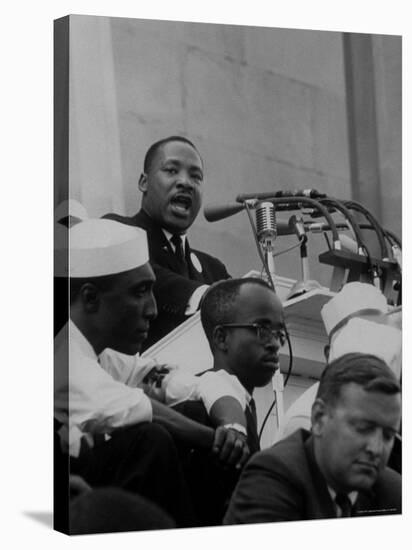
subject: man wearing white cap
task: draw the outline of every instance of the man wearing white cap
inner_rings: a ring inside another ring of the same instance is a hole
[[[69,456],[72,472],[80,474],[93,486],[112,484],[140,493],[158,503],[175,517],[178,525],[190,524],[181,474],[173,442],[168,432],[156,423],[164,424],[176,439],[201,448],[209,449],[229,464],[241,466],[247,456],[247,447],[234,431],[222,428],[214,430],[191,421],[157,402],[148,398],[141,389],[116,379],[103,369],[98,357],[106,347],[132,356],[139,352],[148,332],[150,322],[156,315],[156,305],[152,292],[155,277],[149,263],[146,234],[143,230],[126,226],[110,220],[85,220],[70,229],[69,258],[66,262],[67,250],[61,249],[55,250],[57,276],[70,277],[70,320],[57,336],[55,342],[55,417],[61,425],[59,434]]]
[[[402,336],[400,328],[391,322],[392,313],[382,292],[373,285],[359,282],[349,282],[330,301],[323,306],[321,314],[329,340],[329,343],[325,351],[329,362],[347,353],[353,352],[370,353],[379,357],[387,363],[398,379],[400,377],[402,353]],[[309,429],[310,423],[311,407],[315,399],[319,384],[315,383],[290,407],[285,416],[285,423],[281,438],[289,435],[299,428]]]

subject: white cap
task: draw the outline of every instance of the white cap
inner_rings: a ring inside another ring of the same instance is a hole
[[[86,208],[78,201],[73,199],[69,199],[61,202],[56,208],[54,214],[54,220],[57,224],[61,220],[69,215],[81,219],[79,220],[84,220],[88,218],[88,214]]]
[[[141,266],[149,261],[147,238],[146,233],[143,229],[123,224],[116,221],[105,219],[88,219],[77,224],[68,231],[69,250],[64,247],[55,250],[55,276],[76,278],[104,276],[124,272]]]
[[[374,322],[370,320],[358,318],[353,318],[339,331],[332,337],[328,361],[330,362],[335,359],[348,353],[356,352],[370,354],[377,356],[387,363],[387,364],[399,379],[402,361],[402,332],[398,328]]]
[[[387,301],[383,293],[373,285],[368,283],[354,282],[350,282],[345,285],[338,294],[325,304],[321,310],[321,314],[328,336],[339,325],[343,322],[357,315],[369,314],[368,315],[374,314],[379,315],[387,313],[388,309]]]

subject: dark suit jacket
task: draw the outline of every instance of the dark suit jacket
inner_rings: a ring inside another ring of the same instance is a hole
[[[158,318],[152,322],[148,339],[145,343],[145,350],[181,323],[186,320],[185,311],[188,302],[195,289],[204,284],[210,284],[219,280],[229,278],[229,274],[221,261],[203,252],[191,249],[187,241],[186,246],[186,257],[190,272],[188,278],[179,274],[179,266],[171,246],[160,227],[141,209],[137,214],[131,217],[126,217],[115,214],[105,214],[104,218],[111,219],[129,225],[140,227],[146,230],[148,238],[150,260],[153,266],[156,277],[154,292],[158,308]],[[201,273],[194,267],[191,261],[191,254],[195,254],[202,267]]]
[[[323,519],[336,517],[336,511],[325,481],[315,462],[312,446],[312,438],[307,430],[299,430],[285,439],[280,441],[272,447],[254,455],[245,468],[233,495],[223,523],[227,524],[238,524],[272,522],[294,520]],[[384,515],[401,513],[401,476],[387,467],[377,481],[371,491],[359,493],[353,512],[354,516]]]

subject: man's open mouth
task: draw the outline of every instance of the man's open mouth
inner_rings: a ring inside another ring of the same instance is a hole
[[[181,194],[180,195],[176,195],[171,199],[170,204],[172,205],[173,209],[179,211],[183,213],[187,213],[191,207],[192,205],[192,199],[190,196]]]

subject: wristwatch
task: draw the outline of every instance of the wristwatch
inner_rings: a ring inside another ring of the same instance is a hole
[[[247,437],[247,431],[245,427],[239,423],[229,423],[222,426],[227,429],[232,429],[240,433],[246,437]]]

